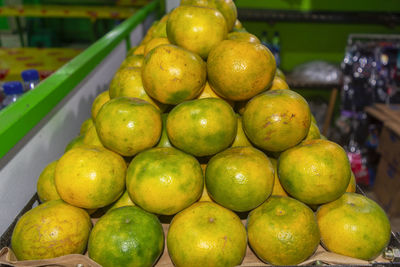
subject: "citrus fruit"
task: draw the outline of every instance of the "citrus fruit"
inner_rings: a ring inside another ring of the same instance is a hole
[[[80,131],[80,135],[84,135],[88,129],[92,127],[94,124],[93,120],[91,119],[93,118],[89,118],[87,119],[81,124]]]
[[[275,90],[286,89],[290,89],[288,85],[285,80],[276,75],[275,76],[272,83],[271,88],[270,86],[269,90]]]
[[[100,218],[93,228],[88,243],[88,251],[89,257],[104,267],[153,266],[163,251],[164,243],[164,235],[162,227],[157,217],[137,207],[125,206],[111,211]]]
[[[244,112],[246,106],[248,102],[248,100],[244,100],[246,101],[239,101],[235,102],[235,111],[242,116]]]
[[[256,255],[264,261],[274,265],[295,265],[302,262],[311,256],[319,245],[320,239],[320,235],[316,219],[312,210],[304,204],[290,197],[276,196],[271,196],[267,201],[257,208],[250,212],[247,222],[247,227],[249,243]]]
[[[176,147],[195,156],[207,156],[215,154],[231,145],[235,137],[237,129],[237,118],[231,106],[223,100],[216,98],[203,98],[184,102],[174,107],[170,112],[167,119],[167,132],[170,142]]]
[[[236,101],[249,99],[258,94],[266,90],[271,84],[275,74],[276,65],[275,60],[271,52],[264,45],[245,42],[240,42],[232,40],[224,40],[214,47],[210,52],[207,61],[207,70],[208,80],[212,89],[219,95],[224,98]]]
[[[143,55],[131,55],[127,57],[126,57],[124,61],[121,64],[119,68],[122,69],[122,68],[133,67],[138,67],[140,68],[142,66],[144,57]]]
[[[193,52],[199,55],[203,58],[206,59],[211,49],[216,45],[226,38],[228,30],[227,29],[226,21],[221,13],[216,9],[207,7],[183,5],[177,7],[171,12],[167,21],[167,35],[170,42]]]
[[[332,252],[364,260],[373,260],[379,255],[388,244],[390,240],[391,230],[389,221],[385,213],[380,206],[370,199],[362,195],[354,193],[345,193],[338,199],[332,202],[322,205],[318,210],[316,215],[321,235],[321,241],[325,248]]]
[[[222,98],[213,91],[208,82],[207,81],[203,89],[200,94],[196,97],[196,99],[207,98],[211,97],[223,99],[224,100],[233,107],[234,107],[235,104],[234,101],[229,100],[225,99]]]
[[[279,77],[284,80],[286,80],[285,74],[283,73],[281,69],[277,68],[276,71],[276,72],[275,76]]]
[[[179,267],[188,266],[207,266],[211,267],[228,266],[235,266],[240,265],[246,253],[247,243],[246,231],[238,216],[231,211],[213,202],[197,202],[176,215],[173,219],[170,225],[167,237],[167,246],[169,254],[175,266]]]
[[[277,164],[277,160],[273,158],[269,158],[270,161],[274,169],[274,178],[275,176],[273,190],[271,195],[284,196],[289,196],[283,188],[280,182],[278,175]]]
[[[311,121],[309,130],[304,140],[310,140],[317,139],[321,139],[321,137],[319,129],[317,125],[313,122],[312,123]]]
[[[107,90],[98,95],[95,99],[92,104],[91,115],[92,120],[95,121],[97,115],[100,109],[104,104],[110,100],[109,91]]]
[[[168,115],[168,113],[164,113],[161,115],[162,121],[162,131],[160,139],[156,147],[172,147],[169,140],[166,129],[166,122]]]
[[[84,135],[80,135],[76,137],[71,140],[67,145],[64,152],[66,152],[71,149],[75,147],[78,147],[84,145]]]
[[[343,148],[334,142],[320,139],[305,141],[301,144],[285,151],[280,155],[278,163],[278,173],[281,184],[287,193],[297,199],[307,204],[323,204],[337,199],[345,192],[350,180],[351,172],[349,161]]]
[[[171,215],[180,211],[189,206],[200,198],[203,188],[203,177],[202,170],[198,161],[192,156],[172,147],[162,147],[149,149],[140,153],[133,159],[128,168],[126,179],[126,184],[127,190],[133,202],[147,211],[158,214],[167,215]]]
[[[200,56],[185,49],[172,45],[160,45],[152,50],[146,55],[142,69],[142,80],[144,88],[148,94],[150,96],[165,104],[177,104],[187,100],[195,98],[201,91],[205,84],[206,80],[206,65]]]
[[[98,134],[97,133],[96,128],[94,125],[88,129],[83,138],[83,144],[86,145],[91,145],[95,146],[104,147],[104,146],[99,138]]]
[[[201,201],[208,201],[213,202],[213,201],[210,197],[207,190],[205,183],[205,180],[204,182],[203,192],[202,194],[199,200],[198,199],[199,203]],[[203,176],[205,176],[205,172],[207,164],[201,164],[201,167],[203,172]]]
[[[37,192],[40,202],[46,202],[52,200],[60,199],[60,197],[56,189],[56,188],[54,180],[54,175],[57,162],[58,161],[54,161],[50,163],[43,169],[43,170],[40,175],[37,182]]]
[[[167,14],[165,14],[155,25],[154,31],[152,33],[152,38],[165,38],[167,37],[166,26],[169,15],[169,13]]]
[[[137,49],[138,45],[136,46],[134,46],[130,48],[129,49],[126,54],[126,58],[134,55],[134,51]],[[151,28],[147,31],[150,31],[152,27],[149,27]],[[146,34],[147,36],[147,33]]]
[[[237,115],[237,131],[236,136],[231,146],[232,147],[248,146],[252,146],[252,145],[245,135],[242,125],[242,117],[239,115]]]
[[[155,106],[158,110],[162,111],[166,109],[166,105],[163,104],[149,97],[144,89],[141,76],[141,69],[137,67],[129,67],[125,68],[120,68],[116,73],[113,78],[111,82],[109,91],[111,99],[119,97],[130,97],[142,99],[146,101]]]
[[[228,32],[232,29],[237,19],[237,11],[236,6],[232,0],[182,0],[180,5],[185,5],[200,6],[214,8],[218,10],[223,16],[225,18]]]
[[[131,199],[128,193],[129,192],[125,190],[125,191],[119,199],[113,203],[109,209],[108,208],[107,213],[111,211],[112,210],[122,207],[127,206],[135,206],[135,205]]]
[[[146,56],[151,50],[160,45],[165,44],[170,44],[168,38],[164,37],[157,37],[159,38],[154,38],[149,41],[145,46],[144,52],[144,56]]]
[[[151,104],[139,98],[119,97],[110,100],[102,107],[97,116],[95,124],[98,135],[104,146],[124,156],[132,156],[145,149],[152,147],[158,143],[161,134],[162,124],[160,112]]]
[[[351,175],[349,183],[347,188],[346,191],[347,192],[355,193],[356,191],[356,182],[355,177],[353,171],[351,171]]]
[[[141,44],[137,47],[136,48],[133,53],[133,55],[142,55],[144,54],[144,50],[145,46],[144,44]]]
[[[49,201],[34,208],[25,213],[18,221],[14,229],[11,240],[11,246],[18,260],[32,260],[52,258],[70,254],[80,254],[84,253],[89,235],[92,226],[89,215],[82,209],[70,205],[59,199]]]
[[[258,206],[262,203],[271,195],[274,181],[274,172],[273,167],[268,158],[264,153],[252,147],[236,147],[227,149],[211,158],[207,165],[205,178],[207,190],[213,200],[225,207],[235,211],[242,212],[251,210]]]
[[[261,43],[259,39],[254,35],[250,33],[246,32],[230,32],[229,34],[228,32],[227,39],[229,40],[244,41],[252,43],[259,44]]]
[[[57,191],[62,199],[69,204],[79,207],[90,209],[103,207],[117,200],[123,193],[125,186],[126,165],[122,157],[115,153],[104,148],[93,146],[85,146],[72,149],[65,153],[58,161],[55,172],[55,182]]]
[[[298,144],[307,135],[310,125],[310,109],[305,99],[294,91],[288,90],[273,90],[258,95],[249,101],[243,114],[243,127],[248,138],[254,145],[262,149],[273,152],[278,152],[283,151]]]

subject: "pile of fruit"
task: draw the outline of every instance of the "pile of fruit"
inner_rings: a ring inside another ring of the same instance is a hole
[[[154,266],[167,245],[168,254],[175,266],[236,266],[242,263],[248,245],[263,262],[276,265],[296,265],[312,256],[320,243],[329,251],[365,260],[374,260],[383,250],[390,240],[390,225],[386,214],[375,202],[355,192],[355,183],[345,151],[337,144],[327,140],[320,133],[305,99],[288,87],[281,72],[277,70],[273,55],[256,37],[245,30],[237,19],[236,7],[231,0],[182,0],[181,5],[165,16],[150,28],[139,46],[131,49],[112,80],[108,90],[98,95],[93,103],[91,118],[82,124],[80,135],[67,146],[65,154],[45,168],[38,180],[38,193],[42,204],[26,213],[18,222],[12,235],[12,248],[19,260],[50,258],[68,254],[88,252],[89,257],[103,266]],[[160,219],[171,220],[165,237]],[[93,227],[91,217],[99,218]]]

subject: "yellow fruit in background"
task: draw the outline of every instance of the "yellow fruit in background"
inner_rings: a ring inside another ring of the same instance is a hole
[[[136,48],[133,53],[133,55],[142,55],[144,54],[144,50],[145,46],[146,45],[142,44],[137,47]]]
[[[310,124],[310,128],[304,140],[304,141],[306,140],[321,139],[321,137],[320,132],[318,127],[315,123],[311,122]]]
[[[203,190],[203,174],[199,162],[192,156],[172,147],[167,147],[163,148],[153,148],[142,152],[133,159],[129,166],[126,178],[126,184],[127,190],[133,202],[148,212],[165,215],[172,215],[180,211],[189,206],[199,199]]]
[[[234,107],[235,103],[232,101],[225,99],[222,98],[213,91],[208,82],[207,81],[204,87],[199,96],[196,97],[196,99],[208,98],[210,97],[223,99],[224,100],[233,107]]]
[[[84,142],[84,135],[80,135],[76,137],[71,140],[67,145],[64,152],[66,152],[71,149],[77,147],[84,145],[85,145]]]
[[[122,207],[127,206],[135,206],[135,205],[131,199],[128,193],[129,192],[125,190],[125,191],[119,199],[115,202],[114,203],[107,211],[107,213],[111,211],[112,210]]]
[[[200,55],[204,59],[206,59],[211,49],[227,37],[227,29],[226,22],[222,14],[217,9],[197,6],[189,6],[183,5],[176,8],[171,12],[167,21],[167,35],[170,42],[186,49]]]
[[[151,104],[161,111],[166,110],[167,106],[153,99],[148,95],[144,89],[142,81],[141,73],[141,69],[137,67],[128,67],[126,68],[120,68],[116,73],[111,81],[109,91],[110,97],[111,99],[119,97],[131,97],[143,99]]]
[[[236,19],[234,23],[233,29],[231,30],[235,31],[240,30],[245,30],[241,22],[237,19]]]
[[[197,202],[188,208],[177,214],[173,219],[170,225],[167,237],[167,248],[172,261],[176,267],[197,266],[219,267],[222,266],[235,266],[240,265],[246,253],[247,243],[247,237],[245,228],[237,215],[231,211],[213,202]]]
[[[149,41],[145,46],[144,51],[144,56],[146,56],[151,50],[160,45],[165,44],[170,44],[168,38],[164,37],[157,37],[159,38],[154,38]]]
[[[205,178],[207,190],[213,200],[219,204],[234,211],[242,212],[251,210],[258,206],[262,203],[271,195],[274,182],[274,172],[273,167],[268,158],[264,153],[252,147],[236,147],[224,150],[211,158],[207,165]]]
[[[272,83],[271,88],[270,86],[269,90],[275,90],[286,89],[290,89],[288,85],[285,80],[276,75],[275,76]]]
[[[123,158],[117,154],[104,148],[92,146],[86,146],[72,149],[65,153],[59,160],[56,166],[55,175],[55,182],[57,191],[62,199],[69,204],[79,207],[89,209],[100,208],[112,203],[120,197],[124,191],[125,185],[126,164]]]
[[[339,199],[321,206],[316,213],[319,228],[321,233],[321,242],[325,248],[332,252],[364,260],[370,261],[376,258],[384,249],[388,245],[391,235],[391,229],[389,219],[381,207],[376,203],[370,199],[362,195],[354,193],[345,193]]]
[[[165,14],[155,25],[154,31],[152,33],[152,38],[165,38],[167,37],[166,26],[169,15],[170,14]]]
[[[85,134],[89,129],[90,128],[94,125],[94,123],[92,119],[93,118],[89,118],[87,119],[82,123],[80,129],[80,133],[78,134],[82,135],[86,135]]]
[[[261,43],[259,39],[254,35],[250,33],[246,32],[231,32],[227,35],[227,39],[229,40],[244,41],[252,43],[259,44]]]
[[[351,171],[351,175],[349,183],[347,188],[346,191],[347,192],[355,193],[356,191],[356,181],[353,171]]]
[[[246,106],[243,116],[243,127],[248,138],[254,145],[264,150],[272,152],[280,152],[296,145],[302,141],[308,133],[310,125],[310,110],[307,102],[302,96],[291,90],[271,90],[258,95],[251,99]]]
[[[134,55],[134,51],[136,50],[138,46],[134,46],[130,48],[129,49],[126,54],[126,58]]]
[[[198,199],[199,203],[201,201],[205,201],[214,202],[209,195],[206,187],[205,182],[204,183],[203,192],[199,200]],[[203,176],[205,176],[205,172],[207,164],[201,164],[201,167],[203,172]]]
[[[104,147],[104,146],[100,140],[96,130],[96,127],[94,126],[92,126],[86,133],[83,138],[83,144],[86,145],[96,146],[100,147]]]
[[[320,139],[303,141],[301,144],[285,151],[280,156],[278,162],[278,173],[281,184],[287,193],[293,197],[307,204],[321,204],[333,201],[339,198],[345,192],[350,180],[351,173],[350,164],[346,153],[342,147],[333,142]]]
[[[277,164],[277,159],[273,158],[269,158],[274,170],[274,177],[275,177],[274,181],[274,185],[273,190],[271,195],[284,196],[288,196],[288,195],[281,185],[278,175]]]
[[[46,202],[52,200],[60,199],[60,197],[56,189],[56,188],[54,180],[54,175],[57,162],[58,161],[54,161],[50,163],[43,169],[43,170],[40,175],[37,182],[37,192],[40,202]]]
[[[126,57],[124,61],[121,64],[119,68],[134,67],[138,67],[140,68],[142,66],[144,57],[143,55],[132,55],[127,57]]]
[[[224,40],[212,49],[207,60],[207,73],[208,81],[211,87],[216,93],[224,98],[236,101],[245,100],[249,99],[258,94],[266,90],[270,85],[275,75],[276,66],[274,57],[270,51],[264,45],[245,42],[240,42],[232,40]]]
[[[250,146],[252,147],[253,146],[248,139],[245,134],[242,125],[242,117],[239,115],[237,115],[238,122],[237,125],[237,131],[236,136],[231,146],[231,147]]]
[[[70,254],[83,254],[85,250],[92,224],[89,216],[84,210],[67,204],[61,200],[52,200],[38,206],[25,213],[18,221],[14,229],[11,240],[11,246],[18,260],[22,261],[27,260],[48,259]]]
[[[142,80],[144,88],[148,95],[163,103],[176,105],[186,100],[194,99],[200,93],[204,86],[206,81],[206,65],[200,56],[182,48],[172,45],[161,45],[150,51],[145,58],[142,68]]]
[[[91,115],[93,121],[95,121],[98,112],[103,105],[110,100],[109,91],[107,90],[98,95],[95,99],[92,104]]]
[[[275,75],[280,78],[284,80],[286,80],[286,79],[285,75],[281,69],[277,68],[276,73]]]
[[[247,227],[249,243],[256,255],[264,261],[272,265],[295,265],[304,261],[312,255],[318,246],[320,241],[320,235],[316,219],[312,210],[304,204],[292,198],[279,196],[272,196],[260,206],[250,212],[247,222]]]
[[[139,152],[148,148],[155,146],[158,142],[161,135],[162,126],[161,115],[159,111],[151,104],[139,98],[119,97],[110,100],[102,107],[97,116],[96,121],[96,130],[101,141],[105,147],[124,156],[133,156]]]
[[[158,147],[172,147],[172,146],[169,140],[167,133],[166,126],[166,122],[168,115],[168,113],[164,113],[161,115],[162,119],[162,131],[161,136],[157,145],[155,146]]]

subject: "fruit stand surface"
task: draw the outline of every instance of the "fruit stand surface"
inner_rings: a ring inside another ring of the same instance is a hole
[[[51,74],[61,67],[76,56],[82,51],[81,49],[65,48],[0,48],[0,81],[12,81],[21,80],[21,72],[27,69],[34,69],[38,70],[41,79],[47,78]]]

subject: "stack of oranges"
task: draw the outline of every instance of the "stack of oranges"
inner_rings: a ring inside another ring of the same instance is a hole
[[[277,69],[273,55],[256,37],[246,31],[238,20],[235,4],[230,0],[182,0],[182,4],[152,26],[138,46],[132,49],[115,74],[107,91],[99,94],[93,103],[91,117],[82,126],[80,135],[69,144],[64,155],[46,167],[38,181],[38,194],[43,204],[24,215],[15,228],[12,240],[13,249],[19,259],[38,259],[88,251],[88,256],[103,266],[153,266],[162,253],[165,239],[170,257],[175,266],[234,266],[242,264],[248,243],[259,258],[267,263],[277,265],[292,265],[301,263],[312,255],[320,243],[328,250],[359,259],[372,260],[380,254],[390,240],[390,225],[384,212],[374,201],[355,193],[355,183],[345,151],[338,144],[324,139],[314,121],[307,102],[302,96],[290,89]],[[159,216],[172,219],[165,238]],[[92,227],[89,217],[92,213],[101,219]],[[369,228],[370,223],[375,226],[374,233]],[[240,220],[247,217],[246,226]]]

